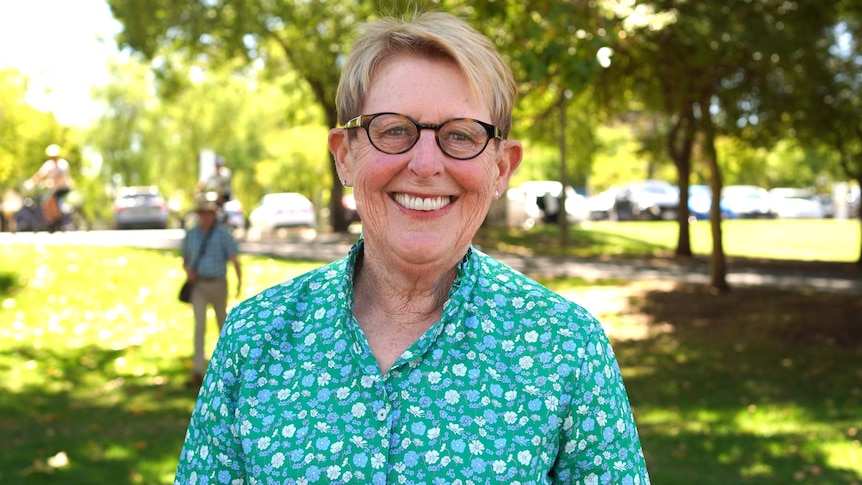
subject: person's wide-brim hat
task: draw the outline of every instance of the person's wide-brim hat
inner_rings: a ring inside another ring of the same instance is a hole
[[[217,204],[210,202],[204,201],[198,203],[195,208],[195,212],[217,212]]]
[[[195,212],[216,212],[218,208],[216,201],[209,197],[205,194],[196,198],[195,205]]]

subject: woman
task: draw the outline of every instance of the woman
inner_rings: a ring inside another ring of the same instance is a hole
[[[649,483],[642,451],[616,361],[599,323],[583,309],[471,247],[471,241],[495,197],[503,193],[523,154],[520,143],[507,139],[515,93],[511,72],[486,38],[448,14],[428,13],[406,22],[386,19],[367,25],[345,65],[336,100],[343,127],[331,130],[328,142],[344,185],[353,186],[364,233],[347,257],[252,297],[232,311],[207,373],[181,455],[176,483],[233,483],[429,483]]]

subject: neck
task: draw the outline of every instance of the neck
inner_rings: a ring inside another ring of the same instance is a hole
[[[432,323],[439,318],[451,287],[457,275],[457,265],[452,265],[448,269],[418,268],[405,269],[385,258],[379,259],[365,253],[358,255],[354,279],[354,291],[355,297],[354,312],[357,316],[373,314],[385,315],[388,321],[407,325]]]

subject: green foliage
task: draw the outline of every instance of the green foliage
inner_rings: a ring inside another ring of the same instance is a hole
[[[24,180],[34,174],[45,160],[45,148],[49,145],[55,143],[63,147],[63,156],[69,161],[74,173],[80,169],[81,163],[78,153],[79,140],[72,130],[62,127],[52,114],[42,112],[27,104],[26,95],[29,81],[23,74],[11,69],[0,69],[0,187],[17,189]]]
[[[16,274],[8,271],[0,272],[0,296],[5,295],[9,295],[13,290],[17,288],[17,281],[18,279]]]

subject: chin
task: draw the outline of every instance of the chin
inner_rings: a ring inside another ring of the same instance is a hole
[[[404,255],[410,255],[403,259],[409,259],[415,262],[431,263],[454,258],[460,259],[469,246],[469,240],[465,242],[455,239],[453,233],[410,233],[403,234],[395,240],[390,240],[390,246]]]

